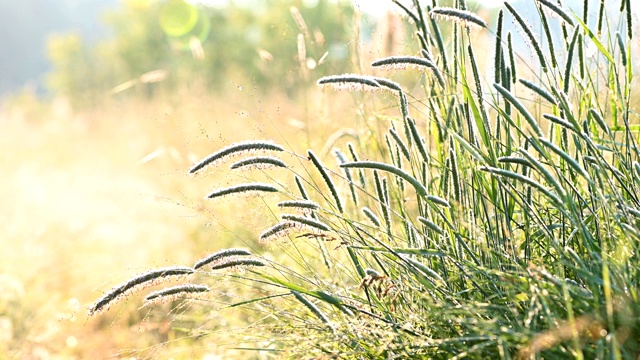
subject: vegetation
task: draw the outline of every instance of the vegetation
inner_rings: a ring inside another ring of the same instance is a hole
[[[213,265],[199,266],[187,282],[210,290],[224,278],[250,287],[252,296],[227,305],[255,310],[263,316],[245,331],[261,344],[254,350],[282,356],[373,358],[409,357],[414,358],[636,358],[640,352],[639,281],[640,153],[632,103],[632,18],[629,0],[622,2],[620,23],[611,23],[601,8],[595,25],[590,25],[587,8],[580,17],[550,1],[536,1],[545,34],[537,34],[509,3],[497,15],[491,78],[487,82],[476,58],[475,31],[486,31],[487,22],[458,2],[456,7],[434,7],[415,1],[412,7],[400,7],[415,26],[422,57],[402,56],[376,60],[375,67],[416,68],[421,72],[419,91],[413,91],[385,77],[355,74],[320,78],[321,86],[383,92],[397,100],[396,115],[373,114],[363,122],[368,128],[342,147],[342,137],[328,144],[338,161],[332,162],[310,150],[303,155],[293,151],[274,154],[261,141],[232,145],[194,165],[193,174],[227,175],[223,162],[230,156],[245,157],[249,148],[279,158],[288,168],[270,168],[267,162],[255,161],[261,168],[242,175],[243,181],[228,188],[214,188],[212,207],[241,192],[261,193],[256,203],[271,209],[272,219],[259,239],[275,251],[242,253],[234,250],[215,254]],[[511,33],[503,31],[503,22],[510,16],[530,46],[533,57],[515,57]],[[191,337],[206,337],[214,319],[203,314],[187,333]],[[214,308],[215,294],[207,301],[193,300],[191,308]],[[276,206],[281,200],[299,207]],[[295,139],[284,137],[283,148]],[[447,27],[451,38],[441,37]],[[106,298],[124,288],[119,285]],[[557,27],[561,36],[550,36]]]
[[[70,98],[76,107],[88,107],[103,102],[108,95],[122,97],[132,92],[139,96],[151,96],[155,93],[174,90],[181,87],[203,86],[209,90],[220,92],[228,89],[229,85],[250,82],[263,91],[283,91],[292,96],[302,87],[308,86],[308,72],[323,63],[318,72],[344,71],[350,63],[345,45],[350,37],[349,24],[353,11],[348,1],[335,4],[322,0],[312,7],[304,5],[302,1],[265,1],[257,8],[231,3],[223,8],[194,5],[182,0],[152,1],[131,1],[124,1],[120,9],[108,13],[104,20],[112,33],[111,37],[94,44],[88,43],[78,33],[60,34],[49,38],[48,53],[54,69],[49,77],[49,86],[54,93]],[[331,49],[333,56],[322,58]],[[307,82],[299,80],[306,73]],[[296,41],[298,32],[302,36]]]

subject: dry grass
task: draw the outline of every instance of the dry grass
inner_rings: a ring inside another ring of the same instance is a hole
[[[2,258],[0,274],[0,353],[12,358],[35,359],[60,358],[102,358],[126,349],[149,349],[146,354],[161,354],[153,345],[169,340],[162,350],[178,358],[197,353],[219,354],[227,350],[208,347],[199,350],[197,345],[188,353],[167,351],[181,348],[181,342],[172,340],[183,336],[169,326],[172,314],[158,320],[156,315],[166,311],[135,310],[139,301],[124,302],[111,309],[107,316],[87,319],[85,311],[95,298],[131,275],[155,267],[176,264],[191,264],[201,256],[252,236],[265,226],[261,209],[248,214],[231,200],[214,205],[202,199],[202,194],[219,185],[235,179],[218,179],[215,175],[193,178],[186,174],[193,161],[224,145],[238,140],[264,138],[284,143],[284,136],[296,152],[311,146],[320,149],[328,136],[314,136],[320,132],[327,134],[346,125],[344,121],[331,123],[319,104],[297,104],[278,95],[259,96],[244,88],[219,100],[193,90],[170,97],[155,100],[108,104],[102,108],[80,113],[73,112],[61,101],[43,105],[26,96],[5,106],[0,115],[0,200],[0,215]],[[252,320],[248,314],[239,321],[231,326],[240,326]],[[233,343],[224,331],[219,343]],[[220,318],[235,319],[235,314],[224,313]],[[145,317],[153,317],[153,321],[144,321]]]

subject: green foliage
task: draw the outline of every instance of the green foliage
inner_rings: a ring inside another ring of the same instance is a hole
[[[273,344],[286,356],[328,356],[358,358],[475,358],[479,359],[544,358],[637,358],[640,351],[640,257],[640,169],[639,130],[631,107],[632,57],[623,60],[615,54],[629,54],[631,34],[617,36],[611,30],[600,38],[578,18],[563,40],[558,56],[568,60],[564,67],[552,67],[543,48],[535,45],[529,58],[512,59],[503,42],[498,42],[496,66],[489,82],[478,71],[473,49],[482,46],[471,41],[470,13],[440,8],[438,14],[446,13],[445,20],[429,21],[432,14],[416,1],[413,9],[405,8],[424,40],[422,54],[431,60],[419,69],[423,71],[436,64],[445,76],[442,84],[433,71],[424,71],[422,93],[400,91],[390,80],[363,75],[322,78],[318,84],[358,90],[387,88],[398,100],[397,116],[368,123],[370,138],[359,143],[360,152],[350,163],[340,159],[332,167],[309,151],[307,156],[292,156],[292,161],[308,158],[304,172],[293,166],[288,169],[297,186],[283,185],[279,196],[302,200],[297,191],[304,188],[303,198],[319,203],[321,208],[301,213],[294,226],[280,226],[268,234],[271,240],[276,233],[282,241],[276,244],[284,256],[263,269],[249,268],[244,275],[220,274],[274,289],[272,294],[255,301],[268,308],[283,328],[272,327]],[[576,53],[586,49],[588,37],[599,51],[593,58]],[[355,183],[350,176],[337,176],[348,169],[364,174],[365,181]],[[531,86],[516,84],[512,64]],[[439,38],[440,27],[450,27],[453,39]],[[394,67],[404,62],[416,64],[415,58],[393,58]],[[619,24],[607,24],[606,30],[626,26],[624,16]],[[202,273],[201,281],[208,282],[219,274]],[[358,196],[339,197],[353,186]],[[508,7],[509,15],[521,19],[516,8]],[[626,52],[615,51],[619,43],[627,47]],[[392,132],[396,128],[405,128],[403,136]],[[380,129],[389,129],[393,142]],[[449,51],[441,44],[455,43]],[[523,36],[534,38],[530,28]],[[282,215],[283,220],[295,219],[292,215]]]
[[[285,91],[292,96],[301,87],[310,85],[308,73],[312,69],[315,77],[346,70],[350,59],[335,49],[346,49],[349,37],[349,20],[353,11],[343,2],[335,3],[322,0],[312,8],[305,7],[301,1],[268,1],[255,8],[237,5],[232,2],[224,8],[191,5],[181,0],[161,1],[125,1],[119,9],[105,15],[105,20],[112,33],[111,37],[96,44],[88,44],[77,34],[55,36],[49,40],[48,53],[53,65],[49,84],[54,93],[69,97],[77,104],[90,104],[114,93],[124,93],[135,87],[138,94],[149,95],[156,88],[171,91],[185,86],[200,85],[215,91],[225,90],[229,85],[250,82],[259,89]],[[298,33],[303,33],[305,56],[314,61],[310,69],[298,59],[299,50]],[[145,75],[156,70],[163,70],[159,85],[146,80]],[[290,7],[298,8],[302,21],[295,21]],[[331,53],[323,64],[317,65],[318,60],[330,49]]]

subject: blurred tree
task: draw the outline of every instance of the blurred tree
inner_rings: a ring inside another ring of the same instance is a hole
[[[346,48],[350,40],[350,22],[353,12],[350,1],[319,0],[314,4],[300,0],[270,0],[258,1],[249,6],[244,2],[237,4],[231,1],[225,7],[209,7],[187,3],[183,0],[124,0],[121,7],[105,15],[106,24],[112,29],[112,37],[93,46],[87,46],[79,35],[58,36],[50,38],[48,49],[53,66],[49,84],[55,93],[72,98],[76,104],[92,102],[109,93],[128,93],[130,88],[140,88],[149,71],[162,70],[162,84],[152,84],[167,91],[202,82],[211,91],[221,91],[233,83],[253,82],[257,89],[285,91],[293,96],[298,88],[323,75],[346,71],[349,64]],[[328,55],[320,66],[318,62],[328,50]]]

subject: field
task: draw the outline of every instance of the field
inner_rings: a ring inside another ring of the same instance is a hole
[[[8,261],[2,263],[1,327],[5,328],[3,342],[9,357],[36,358],[46,356],[172,358],[369,358],[632,359],[640,355],[640,147],[634,57],[634,18],[628,0],[617,7],[625,17],[608,18],[603,1],[594,19],[585,5],[581,17],[547,1],[536,2],[541,29],[538,35],[520,13],[507,2],[490,23],[488,13],[444,7],[400,7],[406,18],[407,37],[421,48],[412,55],[388,57],[355,47],[359,74],[326,75],[289,98],[235,83],[219,98],[195,87],[138,101],[115,97],[88,111],[71,111],[62,100],[42,104],[26,94],[14,98],[4,107],[1,123],[4,223],[9,236],[2,240]],[[148,293],[181,273],[180,287]],[[306,73],[304,38],[298,35],[298,58]],[[519,31],[517,36],[503,23],[510,19]]]
[[[5,106],[0,118],[0,133],[2,186],[0,190],[3,260],[0,264],[0,312],[8,314],[0,318],[2,333],[0,352],[16,358],[98,358],[127,349],[142,349],[177,336],[167,322],[142,321],[150,310],[134,311],[137,300],[114,308],[103,318],[87,318],[87,308],[103,292],[131,275],[150,268],[178,264],[190,264],[203,255],[241,241],[250,246],[266,215],[259,210],[248,212],[229,202],[216,206],[203,199],[218,179],[188,176],[187,171],[195,160],[228,143],[255,138],[278,139],[305,131],[329,133],[336,127],[315,116],[311,119],[308,112],[322,112],[321,104],[300,104],[283,97],[251,94],[251,89],[237,90],[231,96],[218,98],[195,91],[159,99],[121,104],[115,103],[85,112],[73,112],[62,100],[43,105],[27,95]],[[310,145],[304,137],[298,137],[290,144],[298,150]],[[206,348],[198,351],[215,354],[224,350]],[[319,147],[323,138],[317,137],[310,143]]]

